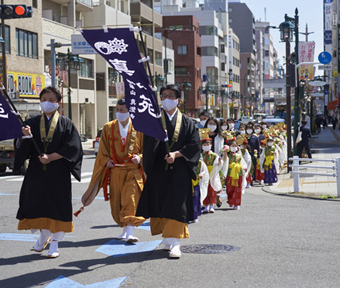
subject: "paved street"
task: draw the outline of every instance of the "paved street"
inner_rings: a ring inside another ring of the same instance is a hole
[[[181,287],[337,287],[340,281],[339,268],[340,247],[339,236],[339,201],[327,201],[279,196],[264,192],[260,185],[247,189],[239,211],[230,210],[225,202],[221,208],[217,208],[215,213],[201,216],[198,223],[189,225],[191,238],[182,241],[182,246],[198,244],[223,244],[238,247],[238,251],[215,254],[201,254],[183,253],[180,260],[167,260],[167,253],[158,247],[161,237],[151,237],[147,223],[140,229],[136,229],[136,235],[141,241],[136,245],[127,245],[111,239],[122,232],[114,223],[110,214],[109,204],[102,199],[102,191],[91,206],[74,219],[75,232],[70,234],[59,244],[61,255],[58,259],[46,259],[48,248],[40,254],[31,250],[37,237],[25,231],[16,231],[17,221],[15,217],[18,206],[18,197],[22,177],[12,175],[8,172],[0,176],[0,220],[0,256],[0,287],[8,288],[35,287]],[[88,150],[84,160],[82,183],[73,182],[73,198],[74,210],[79,209],[81,196],[87,187],[94,160],[93,150]]]

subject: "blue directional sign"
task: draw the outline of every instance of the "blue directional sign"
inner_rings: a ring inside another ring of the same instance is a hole
[[[328,52],[326,51],[324,51],[320,53],[318,57],[319,62],[326,65],[326,64],[330,63],[332,59],[332,55]]]

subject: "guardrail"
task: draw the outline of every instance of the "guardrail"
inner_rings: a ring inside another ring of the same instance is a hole
[[[299,192],[299,175],[301,174],[308,175],[312,175],[317,176],[315,175],[325,176],[336,177],[337,181],[337,197],[340,197],[340,157],[332,160],[315,159],[305,158],[300,158],[297,156],[292,157],[294,158],[289,158],[289,160],[293,161],[293,165],[289,164],[291,165],[288,166],[293,168],[293,171],[289,172],[292,173],[294,177],[294,192]],[[300,165],[299,163],[300,161],[319,162],[328,162],[335,163],[335,166],[320,166],[304,165]],[[300,172],[299,169],[301,167],[308,169],[312,168],[317,169],[331,169],[335,172],[333,173],[327,173],[305,172]]]

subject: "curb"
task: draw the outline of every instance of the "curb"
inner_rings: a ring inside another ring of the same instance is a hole
[[[308,196],[308,194],[303,195],[299,194],[291,194],[295,192],[289,193],[278,193],[273,191],[266,187],[263,187],[262,190],[263,191],[270,194],[278,196],[283,196],[295,198],[309,199],[314,200],[332,201],[336,201],[340,202],[340,198],[319,198],[323,195],[320,195],[320,197],[312,196]],[[304,193],[302,192],[301,192],[299,193]]]

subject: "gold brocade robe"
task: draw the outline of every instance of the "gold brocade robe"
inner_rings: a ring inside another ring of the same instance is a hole
[[[99,148],[95,164],[93,169],[93,173],[89,187],[82,197],[82,202],[85,207],[91,204],[98,192],[104,185],[106,174],[109,168],[106,167],[106,164],[111,158],[115,163],[124,166],[116,166],[110,169],[109,176],[110,177],[109,186],[111,213],[115,221],[120,227],[124,227],[129,223],[137,227],[145,221],[144,217],[135,217],[138,202],[143,188],[143,172],[141,164],[133,164],[130,159],[135,154],[140,156],[142,164],[143,140],[143,134],[134,130],[131,120],[130,122],[125,147],[122,142],[122,138],[119,131],[119,122],[115,120],[105,124],[102,131]]]

